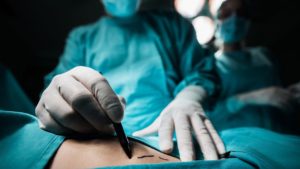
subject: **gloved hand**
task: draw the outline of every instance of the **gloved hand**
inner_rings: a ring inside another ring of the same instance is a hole
[[[105,78],[96,71],[90,68],[79,66],[65,73],[55,76],[48,87],[45,90],[42,95],[36,108],[36,114],[39,120],[40,127],[45,130],[56,134],[63,135],[100,133],[105,134],[113,134],[114,130],[111,122],[120,122],[123,117],[124,107],[125,103],[123,99],[115,94]]]
[[[292,94],[299,106],[300,102],[300,82],[297,83],[292,85],[288,87],[289,92]]]
[[[230,98],[227,104],[227,106],[232,112],[240,110],[242,108],[247,105],[266,105],[273,106],[286,112],[290,112],[294,111],[295,105],[295,100],[293,96],[288,90],[278,87],[267,87],[269,88],[265,88],[246,93],[240,94]]]
[[[171,153],[173,149],[173,143],[172,139],[175,128],[180,158],[183,161],[190,161],[195,159],[195,152],[192,139],[192,133],[194,133],[203,153],[205,160],[214,160],[218,159],[218,155],[225,153],[225,148],[223,143],[221,139],[208,118],[206,117],[201,105],[200,106],[200,101],[206,93],[202,88],[195,86],[189,86],[179,93],[173,101],[165,108],[157,119],[148,127],[142,130],[136,132],[132,135],[138,136],[142,136],[147,135],[158,132],[159,136],[159,140],[160,148],[163,152],[167,153]]]

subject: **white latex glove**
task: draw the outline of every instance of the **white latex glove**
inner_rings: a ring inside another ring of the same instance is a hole
[[[295,106],[295,100],[293,96],[288,90],[278,87],[267,87],[269,88],[265,88],[253,91],[248,93],[240,94],[236,96],[231,98],[230,103],[230,105],[234,105],[235,106],[234,110],[238,110],[240,109],[246,105],[266,105],[273,106],[286,112],[291,112],[294,110]]]
[[[200,106],[200,101],[206,93],[202,88],[195,86],[189,86],[179,93],[175,99],[164,109],[159,117],[148,127],[142,130],[133,133],[134,136],[143,136],[151,134],[158,132],[159,136],[159,142],[161,150],[166,153],[171,153],[173,149],[173,142],[172,140],[175,128],[180,156],[181,161],[190,161],[195,159],[195,152],[193,143],[192,138],[192,131],[194,133],[203,153],[205,160],[214,160],[218,159],[218,155],[225,153],[225,149],[224,145],[222,141],[209,119],[207,119],[201,105]]]
[[[113,134],[114,130],[111,121],[115,122],[119,122],[123,119],[124,105],[124,99],[120,98],[115,94],[105,78],[96,71],[90,68],[79,66],[65,73],[55,76],[48,87],[44,91],[36,108],[36,114],[39,120],[40,127],[45,130],[57,134],[62,135],[102,133],[103,134]]]
[[[290,92],[294,97],[298,104],[300,104],[300,82],[297,83],[292,85],[288,87],[288,89]]]

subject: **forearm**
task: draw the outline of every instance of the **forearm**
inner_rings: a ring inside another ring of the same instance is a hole
[[[226,106],[228,111],[232,113],[236,113],[238,112],[246,106],[249,105],[261,105],[264,103],[261,103],[260,98],[259,99],[257,93],[261,91],[258,90],[257,91],[253,91],[244,93],[238,94],[227,99],[226,102]],[[261,96],[259,97],[263,97],[265,96]]]

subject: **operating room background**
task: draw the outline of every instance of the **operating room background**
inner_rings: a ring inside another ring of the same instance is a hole
[[[24,90],[34,103],[36,103],[43,88],[43,77],[48,73],[56,66],[59,57],[63,50],[66,38],[70,30],[74,27],[95,21],[105,13],[98,0],[28,0],[24,1],[20,0],[0,0],[0,63],[10,69]],[[253,16],[253,20],[247,40],[247,45],[252,46],[265,46],[269,48],[280,64],[281,74],[285,86],[299,81],[300,63],[297,62],[299,56],[300,22],[298,11],[297,1],[275,0],[252,0],[253,4],[252,10]],[[161,0],[152,4],[153,6],[158,5],[168,6],[172,0],[165,0],[163,5]]]

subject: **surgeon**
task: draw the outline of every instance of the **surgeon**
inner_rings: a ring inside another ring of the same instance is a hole
[[[175,130],[179,154],[182,161],[190,161],[196,159],[192,136],[194,134],[206,160],[217,160],[225,151],[222,141],[204,112],[201,103],[205,98],[215,95],[217,88],[217,79],[214,69],[213,57],[204,57],[209,54],[199,45],[195,37],[195,33],[191,24],[173,11],[143,11],[143,0],[101,0],[108,15],[89,25],[80,27],[72,31],[68,37],[65,49],[56,68],[46,78],[47,87],[44,91],[36,108],[36,112],[41,128],[53,133],[67,136],[72,135],[113,134],[112,122],[122,122],[127,134],[141,136],[153,133],[158,133],[160,147],[163,152],[170,153],[174,150],[173,135]]]
[[[250,15],[246,0],[225,0],[219,8],[216,18],[217,28],[215,36],[220,44],[220,48],[215,54],[217,71],[221,79],[222,88],[218,99],[211,110],[208,114],[218,130],[223,130],[227,128],[232,128],[244,126],[250,126],[261,127],[283,132],[292,132],[295,128],[288,125],[283,126],[282,124],[290,124],[290,120],[294,117],[291,113],[295,110],[295,98],[290,91],[281,87],[277,69],[273,61],[269,52],[263,47],[246,48],[244,43],[250,24]]]

